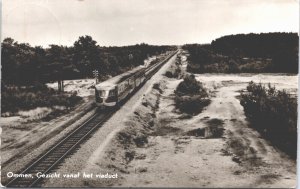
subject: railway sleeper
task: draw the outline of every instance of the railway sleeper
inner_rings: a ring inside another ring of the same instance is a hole
[[[47,163],[48,161],[50,165],[51,162],[52,164],[56,161],[61,158],[63,154],[62,155],[54,157],[48,158],[47,159]]]
[[[58,147],[61,148],[68,148],[78,142],[78,140],[69,140],[67,141],[63,144],[60,146]]]
[[[78,142],[76,140],[76,142],[65,144],[65,145],[60,147],[60,148],[55,151],[57,152],[66,152],[67,151]]]
[[[67,151],[63,150],[58,150],[56,151],[50,154],[52,155],[48,157],[52,158],[56,158],[61,156]]]

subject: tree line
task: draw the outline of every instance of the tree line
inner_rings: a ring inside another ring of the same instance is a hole
[[[248,34],[241,34],[224,36],[213,40],[211,44],[200,45],[198,44],[193,44],[185,45],[184,48],[188,50],[190,54],[189,59],[191,63],[190,68],[196,72],[247,72],[275,72],[298,73],[298,61],[299,37],[297,33],[280,33],[264,33],[256,34],[252,33]],[[225,67],[227,69],[221,69]]]
[[[45,48],[38,46],[33,47],[27,43],[19,43],[11,38],[5,38],[1,44],[2,52],[2,85],[33,85],[36,83],[44,83],[54,81],[61,81],[67,79],[93,78],[92,71],[98,69],[100,77],[111,76],[121,73],[136,66],[143,64],[147,57],[159,54],[174,48],[170,46],[154,46],[143,43],[131,46],[115,47],[100,47],[97,43],[91,36],[81,36],[78,40],[74,42],[73,46],[50,45],[49,47]]]

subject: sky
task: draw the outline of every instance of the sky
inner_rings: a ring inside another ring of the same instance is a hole
[[[11,37],[19,42],[25,42],[35,46],[39,45],[46,47],[51,44],[71,46],[80,36],[89,35],[101,46],[115,46],[132,45],[145,42],[144,43],[156,45],[180,45],[190,43],[208,43],[217,38],[226,35],[242,33],[283,32],[299,32],[299,0],[2,0],[2,29],[1,38]]]

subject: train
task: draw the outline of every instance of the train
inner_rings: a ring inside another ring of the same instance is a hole
[[[164,60],[152,65],[147,67],[143,66],[139,66],[129,71],[109,79],[105,81],[95,85],[95,101],[97,106],[102,108],[109,107],[119,107],[122,102],[131,94],[137,89],[143,85],[157,70],[173,56],[179,51],[177,50],[171,52]]]

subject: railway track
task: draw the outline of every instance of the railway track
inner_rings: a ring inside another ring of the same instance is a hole
[[[98,112],[95,114],[80,126],[73,131],[55,145],[48,150],[45,154],[40,157],[35,161],[29,165],[28,165],[26,169],[18,175],[27,175],[27,177],[17,177],[9,181],[6,187],[18,188],[31,187],[37,187],[41,182],[43,178],[41,177],[39,178],[35,175],[38,173],[47,174],[54,170],[65,158],[73,153],[84,141],[90,137],[95,130],[102,126],[103,123],[110,118],[115,111],[113,108],[105,112]],[[167,61],[177,53],[177,51],[171,55],[161,62],[156,65],[149,67],[150,73],[147,78],[147,80],[151,78]]]
[[[26,168],[20,175],[26,175],[29,177],[18,177],[11,180],[5,187],[12,187],[16,188],[23,187],[33,187],[38,185],[42,179],[37,177],[36,174],[40,172],[41,173],[45,174],[49,173],[59,165],[63,160],[66,157],[74,152],[79,145],[91,135],[93,131],[100,127],[114,112],[112,109],[104,113],[99,112],[95,114],[85,122],[79,127],[72,132],[66,137],[54,146],[47,151],[47,153],[42,156]]]

